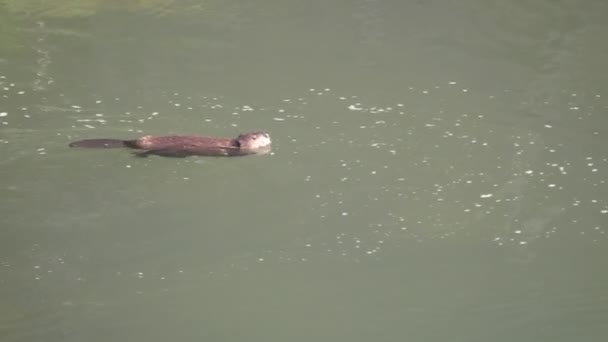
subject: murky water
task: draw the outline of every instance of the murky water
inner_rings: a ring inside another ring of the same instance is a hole
[[[3,341],[398,341],[604,341],[608,336],[608,281],[604,261],[608,256],[608,153],[608,77],[605,72],[608,5],[601,2],[466,1],[456,4],[367,0],[342,4],[319,1],[278,3],[155,1],[113,7],[93,1],[81,1],[79,6],[7,0],[0,13],[0,120],[0,336]],[[71,140],[99,137],[129,138],[147,134],[183,133],[228,136],[251,130],[266,130],[273,136],[273,154],[238,158],[135,158],[129,150],[77,150],[66,147]]]

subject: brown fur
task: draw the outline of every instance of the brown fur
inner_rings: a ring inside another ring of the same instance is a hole
[[[211,156],[239,156],[251,154],[261,154],[269,151],[271,142],[270,137],[267,133],[261,132],[253,132],[242,134],[235,138],[212,137],[185,135],[159,136],[144,136],[134,140],[102,139],[89,139],[77,141],[70,144],[71,147],[97,148],[104,148],[127,147],[144,150],[136,154],[140,156],[146,156],[152,154],[166,156],[183,157],[192,155]]]

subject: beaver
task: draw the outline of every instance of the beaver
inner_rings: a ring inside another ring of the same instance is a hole
[[[171,157],[184,157],[196,155],[201,156],[238,156],[267,153],[270,149],[271,141],[269,134],[264,132],[252,132],[240,134],[235,138],[213,137],[186,135],[180,135],[158,136],[148,135],[132,140],[108,139],[88,139],[76,141],[69,144],[70,147],[91,148],[116,148],[125,147],[142,150],[141,152],[136,152],[136,156],[145,157],[149,155],[157,155]]]

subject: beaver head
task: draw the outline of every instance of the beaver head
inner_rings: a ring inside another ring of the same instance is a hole
[[[241,134],[236,138],[236,142],[241,150],[255,151],[260,150],[268,149],[271,144],[271,140],[269,134],[264,132],[252,132],[250,133],[245,133]]]

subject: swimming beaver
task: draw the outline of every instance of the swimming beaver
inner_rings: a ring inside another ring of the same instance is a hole
[[[253,132],[241,134],[235,138],[230,138],[210,137],[186,135],[156,136],[149,135],[133,140],[107,139],[88,139],[76,141],[69,144],[70,147],[93,148],[115,148],[126,147],[143,150],[142,152],[136,152],[137,156],[145,157],[152,154],[156,155],[174,157],[185,157],[193,155],[206,156],[239,156],[253,154],[262,154],[270,151],[271,140],[269,134],[264,132]]]

